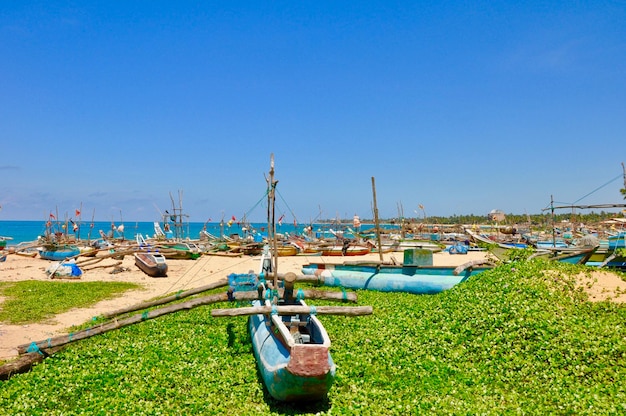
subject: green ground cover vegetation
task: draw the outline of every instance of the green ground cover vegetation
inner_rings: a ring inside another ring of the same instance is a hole
[[[36,366],[30,373],[15,376],[0,385],[0,414],[20,415],[131,414],[135,415],[216,414],[248,415],[269,414],[352,414],[375,415],[412,414],[620,414],[626,413],[626,309],[622,304],[587,302],[585,293],[574,286],[572,275],[588,268],[536,260],[503,265],[478,275],[448,291],[431,296],[358,291],[360,305],[373,305],[374,315],[361,317],[321,316],[332,340],[332,356],[338,367],[336,381],[324,402],[297,406],[274,401],[268,395],[257,372],[245,318],[211,318],[211,308],[234,306],[222,304],[175,313],[75,343]],[[311,300],[316,305],[333,303]]]
[[[0,304],[0,322],[11,324],[23,324],[43,321],[61,313],[66,312],[73,308],[87,307],[105,299],[111,298],[130,289],[136,289],[142,286],[125,282],[71,282],[27,280],[15,282],[0,282],[0,295],[6,299]]]

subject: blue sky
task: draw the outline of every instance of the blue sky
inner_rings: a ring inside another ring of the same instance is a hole
[[[372,176],[375,180],[380,217],[413,216],[421,203],[427,215],[485,215],[494,208],[509,213],[538,213],[554,199],[562,203],[621,203],[622,171],[626,151],[626,1],[439,2],[393,1],[350,2],[317,0],[257,2],[171,1],[101,2],[0,2],[0,219],[46,219],[48,212],[72,213],[81,205],[84,215],[100,220],[154,220],[182,190],[184,210],[197,222],[247,214],[253,221],[265,220],[264,204],[257,205],[265,190],[270,154],[275,154],[279,212],[302,223],[318,218],[372,217]]]

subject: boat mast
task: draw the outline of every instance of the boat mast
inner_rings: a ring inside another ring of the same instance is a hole
[[[275,188],[278,182],[274,180],[274,154],[271,152],[270,159],[270,165],[269,178],[267,179],[268,185],[268,241],[271,245],[272,257],[272,269],[274,276],[273,278],[274,288],[278,288],[277,269],[278,264],[277,257],[277,242],[276,235],[275,212]]]
[[[373,176],[371,179],[372,183],[373,197],[373,207],[375,223],[377,238],[378,250],[380,258],[381,264],[383,261],[382,245],[381,242],[380,229],[376,197],[375,179]]]
[[[554,204],[553,195],[551,195],[551,207],[552,227],[552,233],[553,247],[556,247],[556,231],[555,216],[554,211],[555,209]]]

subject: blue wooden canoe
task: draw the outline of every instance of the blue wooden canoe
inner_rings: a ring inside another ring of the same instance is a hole
[[[356,289],[365,289],[386,292],[404,292],[416,294],[435,294],[451,288],[472,276],[491,268],[487,266],[460,268],[441,266],[395,265],[383,265],[374,263],[352,264],[345,263],[339,264],[312,263],[303,265],[302,270],[303,275],[316,275],[324,285]]]
[[[307,401],[318,400],[325,397],[334,381],[336,368],[330,354],[330,339],[324,327],[314,314],[284,315],[273,313],[269,315],[260,314],[250,315],[248,323],[257,365],[266,387],[272,397],[281,401]],[[302,300],[294,300],[295,305],[307,306]],[[253,306],[262,306],[261,301],[253,301]],[[269,299],[264,304],[270,305]]]
[[[58,261],[62,261],[79,255],[80,251],[78,247],[73,245],[61,245],[56,247],[48,247],[38,250],[41,258],[47,260]]]

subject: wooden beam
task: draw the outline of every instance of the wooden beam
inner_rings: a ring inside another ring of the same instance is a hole
[[[213,309],[210,314],[215,317],[224,317],[243,316],[259,314],[270,314],[275,311],[280,315],[314,314],[321,315],[331,315],[354,316],[369,315],[373,313],[373,308],[370,306],[350,307],[330,306],[319,306],[317,307],[292,305],[294,306],[262,306],[241,308],[219,309]]]

